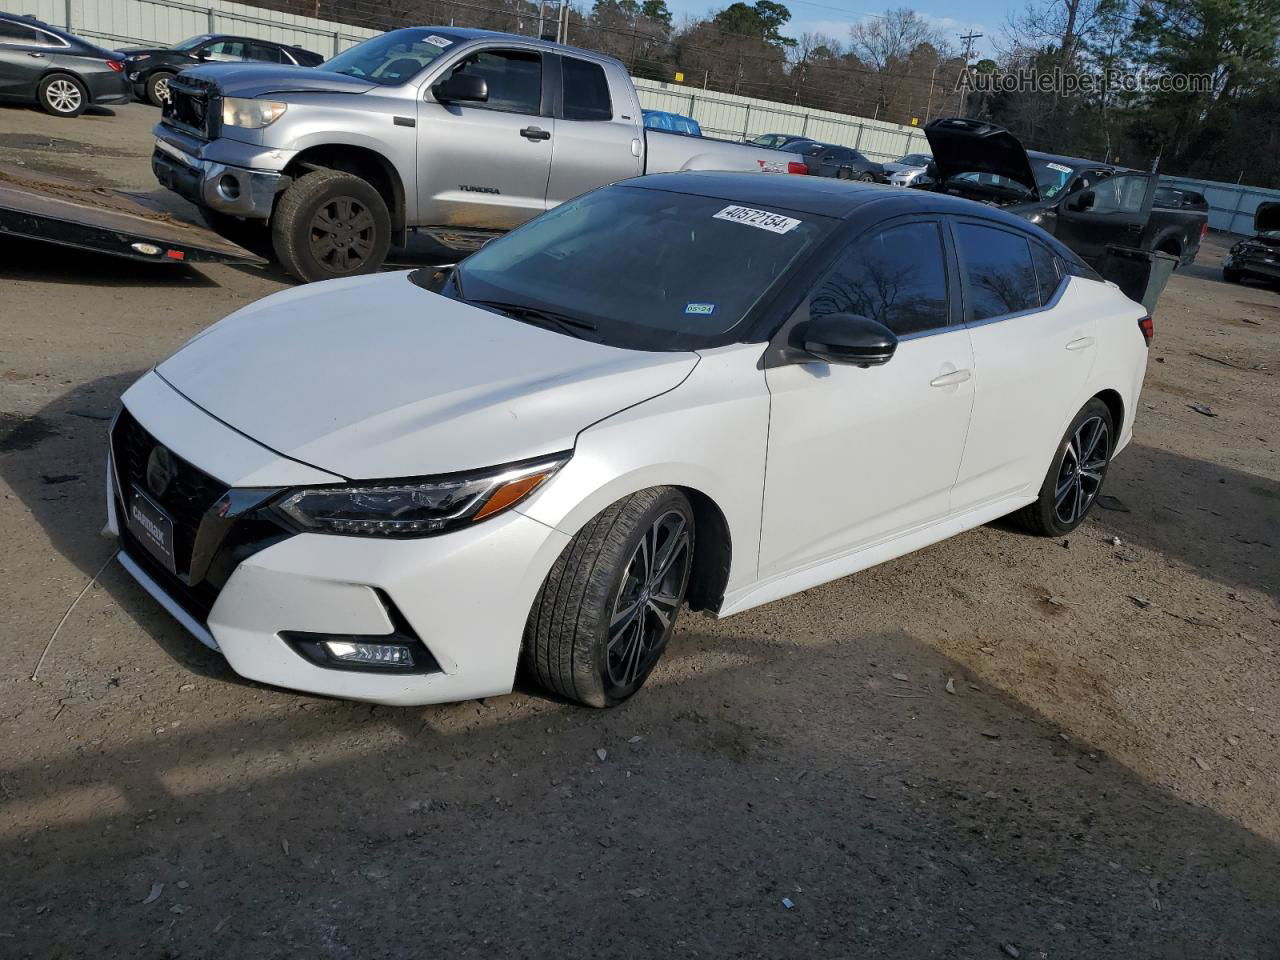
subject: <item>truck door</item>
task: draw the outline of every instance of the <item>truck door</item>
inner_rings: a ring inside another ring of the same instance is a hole
[[[642,174],[643,137],[641,116],[625,116],[626,100],[615,104],[604,67],[599,63],[572,56],[548,57],[549,68],[558,60],[560,68],[561,109],[558,114],[547,193],[547,206],[552,207],[598,186]]]
[[[1096,264],[1104,254],[1108,243],[1142,248],[1150,223],[1156,178],[1148,173],[1122,172],[1101,180],[1086,189],[1076,191],[1064,199],[1059,208],[1055,233],[1058,238],[1088,262]]]
[[[462,72],[485,79],[489,96],[486,102],[439,102],[430,88],[418,108],[418,153],[419,225],[505,231],[512,229],[546,209],[546,197],[556,124],[552,112],[543,53],[527,49],[494,47],[464,56],[442,80]]]

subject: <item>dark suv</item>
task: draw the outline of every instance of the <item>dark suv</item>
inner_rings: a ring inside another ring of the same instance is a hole
[[[295,46],[263,40],[228,35],[202,34],[166,48],[131,48],[120,51],[128,57],[126,70],[136,96],[160,107],[168,100],[168,82],[178,71],[195,64],[210,62],[260,62],[311,67],[324,62],[324,56]]]
[[[42,22],[32,17],[0,13],[0,101],[35,103],[54,116],[75,118],[91,105],[125,103],[130,99],[130,89],[124,75],[124,58],[61,29]]]

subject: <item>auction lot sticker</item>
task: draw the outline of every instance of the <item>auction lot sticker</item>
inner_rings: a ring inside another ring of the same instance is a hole
[[[732,205],[724,208],[714,215],[714,219],[722,219],[755,227],[779,234],[785,234],[801,224],[801,220],[791,218],[767,211]]]
[[[452,41],[446,38],[436,35],[429,35],[422,39],[426,42],[439,47],[443,48],[452,44]]]

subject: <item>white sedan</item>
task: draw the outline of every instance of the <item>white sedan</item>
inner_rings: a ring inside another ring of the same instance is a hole
[[[555,209],[447,270],[362,276],[294,288],[240,310],[198,336],[128,389],[112,429],[107,504],[122,563],[159,602],[243,676],[283,687],[395,705],[451,701],[509,692],[519,668],[559,695],[596,707],[620,703],[639,690],[663,653],[683,604],[722,617],[830,581],[1011,513],[1033,532],[1061,536],[1081,523],[1103,484],[1111,457],[1130,440],[1152,332],[1149,316],[1043,231],[999,210],[947,196],[799,177],[683,172],[607,186]]]

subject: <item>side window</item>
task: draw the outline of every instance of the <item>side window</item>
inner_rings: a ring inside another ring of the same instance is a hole
[[[1037,308],[1040,304],[1040,295],[1027,238],[1005,230],[963,222],[956,224],[958,244],[968,282],[968,320],[978,321]]]
[[[283,59],[279,48],[265,44],[257,43],[249,43],[247,47],[247,59],[255,61],[274,63],[280,63]]]
[[[567,120],[601,121],[611,120],[613,115],[609,88],[604,69],[598,64],[570,57],[562,57],[563,93],[563,116]]]
[[[215,61],[241,61],[246,59],[246,45],[243,41],[235,40],[222,40],[206,45],[202,51]]]
[[[463,72],[484,78],[488,86],[488,100],[483,103],[472,104],[467,106],[511,113],[535,115],[540,114],[542,85],[542,64],[541,55],[520,51],[488,50],[469,57],[454,67],[454,73]]]
[[[0,20],[0,43],[25,44],[36,44],[40,42],[36,30],[10,21]]]
[[[1030,244],[1041,306],[1047,305],[1056,293],[1061,281],[1058,264],[1058,258],[1042,244],[1037,242],[1031,242]]]
[[[879,321],[899,336],[927,331],[946,326],[948,321],[946,273],[943,247],[938,225],[933,222],[913,222],[888,228],[856,240],[834,270],[816,289],[810,299],[810,316],[820,316],[835,313],[851,313]]]
[[[1094,187],[1095,197],[1091,212],[1100,213],[1136,213],[1141,211],[1149,178],[1145,175],[1116,175],[1101,182]]]

